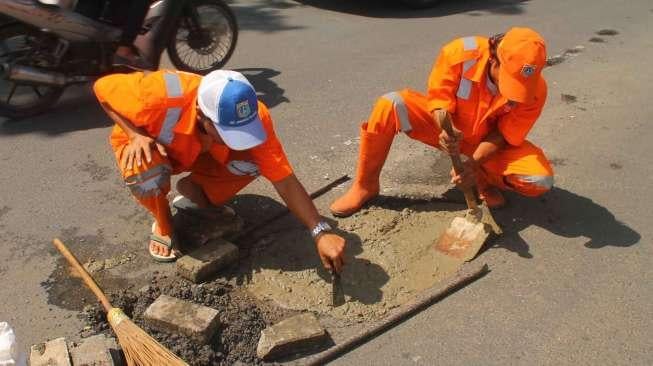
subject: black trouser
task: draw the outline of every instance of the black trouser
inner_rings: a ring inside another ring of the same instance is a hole
[[[121,26],[123,31],[119,44],[122,46],[131,46],[138,35],[150,5],[150,0],[80,0],[77,5],[76,11],[88,17],[95,19],[103,18],[108,20],[117,25]],[[109,5],[105,8],[106,2]]]

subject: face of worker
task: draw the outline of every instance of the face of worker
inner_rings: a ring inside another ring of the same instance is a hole
[[[499,84],[499,74],[500,64],[498,60],[494,58],[490,59],[490,65],[489,70],[490,76],[493,82],[497,85]]]
[[[206,132],[213,140],[216,143],[220,144],[224,144],[223,140],[219,135],[215,126],[212,121],[201,112],[198,107],[198,121]]]

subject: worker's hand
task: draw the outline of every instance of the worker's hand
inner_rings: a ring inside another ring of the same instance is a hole
[[[122,169],[132,169],[134,162],[140,167],[143,162],[143,157],[148,164],[151,162],[152,152],[152,144],[154,144],[161,155],[167,156],[164,146],[160,144],[150,137],[142,134],[134,134],[129,143],[122,152],[121,161],[121,165]]]
[[[478,168],[478,164],[474,160],[470,159],[463,163],[463,171],[458,175],[452,167],[451,173],[451,182],[460,188],[465,189],[470,188],[474,186],[476,182],[476,175]]]
[[[450,155],[460,154],[460,144],[462,140],[463,136],[461,131],[452,126],[454,134],[455,135],[451,136],[443,129],[439,136],[439,145],[441,149]]]
[[[334,270],[338,273],[340,273],[344,264],[344,259],[345,239],[336,234],[328,232],[318,235],[316,242],[317,250],[324,267],[328,270]]]

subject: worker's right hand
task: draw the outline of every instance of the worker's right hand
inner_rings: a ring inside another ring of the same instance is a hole
[[[455,135],[451,136],[443,129],[439,136],[439,145],[442,150],[450,155],[455,155],[460,154],[460,146],[463,136],[462,132],[456,129],[452,126],[454,134]]]
[[[127,169],[132,170],[134,162],[140,167],[143,162],[143,158],[145,158],[146,162],[150,164],[152,157],[152,144],[154,144],[161,155],[167,156],[164,146],[160,144],[150,137],[142,134],[135,134],[131,138],[129,143],[122,152],[121,161],[121,165],[122,169]]]
[[[345,239],[336,234],[326,232],[317,237],[316,243],[319,256],[324,266],[328,270],[334,270],[338,273],[340,273],[344,264],[344,259]]]

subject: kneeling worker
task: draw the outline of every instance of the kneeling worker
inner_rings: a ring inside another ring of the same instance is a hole
[[[233,71],[219,70],[203,76],[183,72],[162,70],[150,73],[113,74],[99,79],[94,86],[95,93],[102,106],[115,123],[110,141],[124,179],[136,199],[152,213],[155,220],[149,246],[149,253],[158,261],[171,261],[177,258],[172,246],[173,229],[170,207],[166,195],[170,191],[171,175],[186,172],[191,173],[178,181],[177,190],[200,209],[222,205],[261,174],[270,181],[289,209],[312,233],[321,260],[326,268],[340,271],[343,265],[344,239],[332,232],[328,224],[322,220],[309,195],[295,176],[279,141],[276,136],[268,109],[259,101],[252,86],[242,74]]]
[[[459,38],[444,46],[434,66],[429,79],[427,96],[409,89],[386,94],[377,101],[369,118],[360,128],[360,152],[355,180],[351,188],[331,205],[330,209],[335,216],[347,216],[356,212],[367,202],[379,194],[379,177],[394,137],[400,131],[412,138],[451,154],[462,153],[468,157],[463,173],[457,174],[452,170],[452,182],[462,187],[477,186],[480,198],[490,207],[499,207],[506,203],[500,190],[511,190],[526,196],[538,196],[551,189],[553,182],[553,170],[541,149],[525,139],[542,110],[547,96],[547,85],[541,73],[546,63],[545,43],[539,34],[529,28],[512,28],[506,33],[489,38],[477,36]],[[442,129],[438,118],[439,110],[447,111],[453,122],[454,136],[450,136]]]

